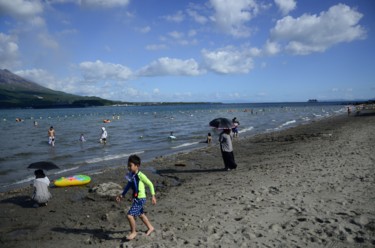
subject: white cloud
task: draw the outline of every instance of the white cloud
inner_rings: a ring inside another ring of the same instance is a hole
[[[130,88],[126,88],[126,95],[134,97],[135,96],[139,95],[139,91],[137,89],[129,87]]]
[[[103,8],[107,8],[122,7],[126,6],[129,4],[130,0],[78,0],[77,2],[81,5],[87,7],[93,7],[98,8],[96,7]]]
[[[105,63],[99,60],[98,60],[94,62],[86,61],[88,62],[83,62],[79,64],[79,68],[81,69],[84,78],[89,81],[108,80],[115,80],[124,81],[130,79],[132,75],[132,71],[127,67],[119,64]]]
[[[194,10],[190,9],[188,9],[187,12],[189,16],[193,18],[196,22],[203,25],[207,23],[208,22],[208,18],[205,17],[205,16],[198,14],[198,12]]]
[[[76,29],[65,29],[56,33],[58,36],[64,36],[71,35],[79,33],[80,32]]]
[[[146,46],[146,50],[154,51],[167,49],[167,46],[163,44],[151,44]]]
[[[168,35],[175,39],[180,39],[184,37],[184,33],[175,31],[168,33]]]
[[[196,76],[202,73],[197,62],[193,59],[183,60],[166,57],[164,57],[152,62],[148,65],[142,68],[138,73],[139,76],[165,76],[169,75],[190,76]]]
[[[333,6],[326,12],[321,12],[320,15],[313,15],[305,14],[296,19],[290,16],[287,16],[277,22],[276,26],[271,31],[271,37],[273,41],[282,41],[286,42],[286,49],[294,54],[303,55],[309,54],[313,52],[323,52],[327,49],[336,44],[344,42],[350,42],[354,40],[366,38],[366,31],[358,23],[363,15],[355,10],[344,4],[340,4]]]
[[[182,11],[179,11],[177,12],[173,15],[171,15],[163,16],[164,19],[171,22],[175,22],[177,23],[182,22],[185,18],[185,16]]]
[[[48,3],[52,4],[69,3],[73,3],[84,7],[91,8],[109,8],[122,7],[127,6],[130,2],[130,0],[47,0]]]
[[[42,18],[38,16],[36,16],[30,19],[30,24],[34,27],[42,27],[46,25],[45,20]]]
[[[253,18],[259,11],[259,7],[254,0],[235,0],[237,1],[229,0],[209,0],[216,13],[211,18],[218,26],[223,32],[231,35],[235,37],[248,37],[250,34],[250,30],[245,24]]]
[[[286,15],[291,11],[295,9],[297,4],[296,1],[297,0],[274,0],[276,5],[277,5],[279,9],[282,13],[284,15]]]
[[[149,33],[151,30],[152,29],[148,26],[147,26],[140,28],[136,28],[137,31],[144,34]]]
[[[62,79],[59,79],[49,72],[43,69],[29,69],[27,70],[20,70],[13,72],[16,74],[27,79],[47,88],[74,94],[85,95],[99,95],[100,92],[96,90],[97,87],[93,85],[83,84],[85,83],[81,77],[70,77]]]
[[[275,55],[280,52],[281,49],[279,44],[276,42],[272,42],[268,40],[267,40],[264,46],[263,50],[264,54],[269,55]]]
[[[15,74],[41,85],[52,89],[56,89],[55,85],[54,84],[56,81],[55,77],[49,73],[45,70],[41,69],[31,69],[27,70],[21,70],[15,71]]]
[[[171,44],[176,44],[184,46],[189,45],[194,45],[198,43],[198,40],[193,38],[196,34],[197,33],[195,30],[191,30],[186,34],[182,32],[174,31],[167,33],[169,34],[167,35],[173,39],[168,39],[168,37],[162,36],[158,39],[163,42],[168,42]],[[188,37],[187,39],[183,39],[186,37]]]
[[[188,35],[189,37],[193,37],[197,35],[197,31],[193,29],[191,30],[189,30]]]
[[[156,88],[153,90],[153,94],[157,94],[155,95],[160,94],[160,89]]]
[[[210,51],[203,49],[202,54],[205,64],[208,69],[221,74],[227,74],[248,73],[253,67],[253,60],[251,57],[251,51],[246,49],[240,50],[230,46],[223,48],[214,51]]]
[[[256,57],[261,56],[262,52],[259,48],[253,47],[249,49],[249,52],[251,56]]]
[[[5,34],[4,33],[0,33],[0,68],[4,68],[11,69],[15,67],[19,64],[18,57],[18,46],[16,38]]]
[[[230,93],[228,94],[230,98],[239,98],[242,96],[237,92],[233,92],[235,93]]]
[[[37,35],[38,39],[43,46],[47,48],[50,48],[55,49],[59,48],[59,45],[57,41],[51,36],[47,33],[41,33]]]
[[[0,0],[0,15],[10,15],[16,18],[21,18],[26,19],[31,18],[43,12],[43,7],[42,3],[38,0],[31,1],[23,0]]]

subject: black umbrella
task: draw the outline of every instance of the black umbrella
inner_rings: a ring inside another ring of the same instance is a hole
[[[59,169],[59,167],[55,164],[51,162],[43,161],[39,162],[36,162],[31,164],[26,168],[31,169],[39,169],[46,170]]]
[[[211,121],[210,121],[209,125],[218,129],[230,129],[234,126],[233,125],[232,121],[226,118],[217,118]]]

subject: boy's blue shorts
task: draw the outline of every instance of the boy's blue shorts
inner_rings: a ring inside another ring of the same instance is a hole
[[[128,215],[130,215],[136,217],[137,217],[143,214],[143,207],[146,202],[146,198],[142,198],[138,199],[139,198],[134,198],[133,201],[132,205],[129,211],[128,210]]]

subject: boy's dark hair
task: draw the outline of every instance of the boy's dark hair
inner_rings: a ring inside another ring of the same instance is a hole
[[[139,156],[135,155],[130,155],[132,156],[129,156],[128,160],[128,164],[131,163],[136,164],[134,165],[140,166],[141,164],[141,160]]]
[[[34,176],[35,174],[36,178],[44,178],[45,176],[44,172],[42,171],[44,170],[39,169],[34,171]]]

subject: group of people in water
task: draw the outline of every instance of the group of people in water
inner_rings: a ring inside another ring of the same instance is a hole
[[[53,126],[50,126],[49,130],[48,131],[48,144],[52,146],[55,146],[55,130]],[[101,135],[99,141],[100,143],[105,144],[106,144],[107,140],[108,134],[104,126],[100,129],[102,130]],[[86,140],[84,136],[85,135],[81,133],[79,140],[81,142],[86,142]]]

